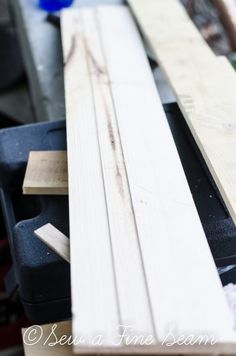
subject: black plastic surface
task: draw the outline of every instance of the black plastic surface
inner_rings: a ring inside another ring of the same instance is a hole
[[[54,321],[70,317],[70,266],[55,253],[50,250],[47,246],[34,236],[33,231],[47,222],[51,223],[69,236],[68,219],[68,198],[64,196],[23,196],[21,191],[29,150],[66,150],[66,142],[65,121],[27,125],[9,129],[0,130],[0,197],[10,242],[14,266],[15,278],[19,288],[20,297],[28,317],[38,323]]]
[[[226,208],[219,192],[197,146],[194,141],[185,121],[176,103],[165,106],[167,117],[186,176],[204,229],[214,258],[217,266],[223,266],[231,264],[236,264],[236,228]]]

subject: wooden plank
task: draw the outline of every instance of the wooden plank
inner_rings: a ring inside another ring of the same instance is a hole
[[[87,341],[87,345],[91,345],[91,341],[98,333],[103,335],[106,345],[114,344],[118,331],[119,320],[116,289],[114,278],[113,261],[109,229],[102,171],[94,110],[94,103],[88,68],[86,50],[84,44],[82,22],[80,12],[67,11],[62,16],[62,35],[65,67],[64,71],[67,121],[67,140],[69,187],[70,233],[72,294],[73,335],[82,336]]]
[[[67,155],[66,151],[30,151],[25,176],[23,184],[23,193],[26,194],[64,195],[68,194],[68,184],[67,161]]]
[[[34,234],[49,247],[54,251],[60,256],[68,262],[70,262],[70,247],[69,238],[62,233],[51,224],[49,223],[47,224],[46,224],[34,231]]]
[[[104,183],[105,197],[107,208],[108,219],[112,248],[112,253],[114,260],[116,284],[119,303],[120,321],[120,330],[126,325],[131,325],[135,329],[137,334],[148,335],[153,333],[152,327],[151,314],[142,265],[137,234],[123,159],[112,99],[109,87],[107,74],[104,69],[105,65],[99,37],[96,33],[98,32],[97,26],[96,13],[89,10],[84,10],[81,14],[81,23],[84,23],[84,27],[83,38],[86,44],[85,46],[87,57],[89,72],[93,91],[96,121]]]
[[[180,108],[215,180],[233,220],[236,222],[236,153],[235,149],[236,133],[235,129],[236,123],[236,107],[235,102],[236,76],[226,61],[219,60],[208,51],[204,51],[201,43],[201,49],[198,54],[199,46],[193,38],[189,36],[187,22],[180,15],[184,10],[177,0],[150,0],[146,1],[140,0],[135,1],[129,0],[131,6],[144,34],[152,48],[159,63],[165,72],[172,88],[176,95]],[[178,40],[176,43],[176,35],[170,24],[175,18],[178,25]],[[182,50],[181,37],[186,45],[186,50]]]
[[[106,64],[103,56],[100,38],[99,37],[99,25],[96,11],[84,10],[82,14],[85,32],[84,38],[88,55],[88,63],[93,92],[99,143],[100,148],[108,215],[109,224],[114,262],[115,275],[117,287],[121,325],[131,325],[137,334],[144,335],[153,335],[153,331],[150,307],[146,288],[144,272],[142,267],[140,250],[126,173],[115,113],[110,88],[108,75],[106,71]]]
[[[73,332],[75,336],[86,334],[94,336],[98,329],[107,341],[99,346],[89,342],[74,348],[75,352],[83,353],[155,353],[191,353],[194,349],[185,345],[166,347],[165,342],[170,326],[174,325],[173,335],[177,338],[182,334],[215,335],[221,343],[212,348],[204,345],[195,345],[194,352],[209,352],[236,349],[229,342],[234,341],[233,322],[213,260],[197,213],[155,85],[139,34],[127,8],[109,6],[96,9],[87,9],[76,12],[68,10],[63,13],[62,28],[65,63],[65,87],[66,91],[70,218],[72,276]],[[125,340],[117,346],[117,332],[109,333],[116,321],[121,323],[125,320],[136,322],[133,336],[140,336],[141,331],[151,332],[151,345],[140,345],[140,341],[125,346]],[[95,278],[99,278],[97,260],[103,263],[105,259],[114,274],[110,279],[100,274],[102,286],[97,284]],[[112,295],[106,310],[104,300],[100,298],[105,289],[115,286],[117,299]],[[106,318],[110,310],[114,313],[115,305],[120,312],[116,320]],[[137,300],[141,301],[140,310],[141,325],[135,315],[137,311]],[[106,320],[102,330],[98,327],[103,315]],[[101,222],[110,228],[101,230]],[[91,305],[99,308],[99,312],[91,309]],[[134,276],[133,267],[129,260],[135,265],[136,271]],[[110,249],[110,255],[105,253],[108,245]],[[132,281],[133,275],[138,281]],[[112,335],[109,340],[106,335]]]
[[[185,64],[194,66],[195,63],[201,63],[207,60],[214,60],[216,57],[212,50],[204,40],[201,34],[188,15],[185,9],[178,0],[148,0],[148,4],[141,0],[128,0],[128,3],[134,12],[134,14],[138,16],[138,22],[144,34],[144,37],[153,53],[154,57],[159,61],[154,48],[157,44],[162,46],[162,51],[161,56],[163,52],[168,59],[175,55],[177,49],[179,53],[179,59],[184,66]],[[145,23],[145,30],[143,26],[144,17],[149,19]],[[163,15],[167,8],[168,10],[168,16]],[[152,13],[152,9],[154,9],[154,13]],[[158,14],[156,10],[158,7]],[[171,27],[169,26],[171,22]]]
[[[232,332],[232,322],[215,266],[193,202],[173,140],[150,72],[138,34],[128,13],[124,13],[113,10],[101,10],[101,21],[100,25],[111,87],[117,115],[130,187],[142,252],[152,306],[154,320],[159,340],[163,341],[171,319],[180,333],[189,330],[197,332],[210,330],[221,337],[227,339]],[[213,298],[219,306],[219,313],[215,314],[215,307],[212,303]],[[172,292],[174,287],[177,298],[173,299]],[[190,270],[186,267],[192,265],[199,266]],[[199,309],[199,313],[193,310],[193,305]],[[201,251],[201,257],[194,252]],[[119,33],[113,41],[114,33]],[[126,48],[126,56],[123,55]],[[198,290],[202,291],[200,296]]]

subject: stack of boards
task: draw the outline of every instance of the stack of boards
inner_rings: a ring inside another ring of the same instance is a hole
[[[226,301],[221,283],[188,186],[154,81],[139,32],[129,9],[124,6],[104,6],[68,10],[64,11],[61,24],[65,67],[64,68],[67,120],[68,170],[70,217],[70,248],[73,318],[72,322],[73,336],[79,340],[73,347],[74,353],[125,354],[210,354],[214,352],[236,354],[236,335],[231,314]],[[177,0],[128,0],[129,4],[154,55],[165,72],[183,114],[215,180],[232,217],[236,222],[236,106],[234,97],[236,90],[236,75],[225,58],[217,58],[206,44],[180,4]]]

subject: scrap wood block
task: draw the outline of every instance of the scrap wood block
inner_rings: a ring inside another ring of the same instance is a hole
[[[130,5],[143,33],[153,52],[159,64],[163,69],[174,92],[183,115],[201,152],[216,183],[224,201],[233,220],[236,224],[236,152],[235,148],[236,136],[236,104],[235,100],[236,84],[236,75],[231,65],[225,57],[216,57],[200,36],[178,0],[129,0]],[[174,26],[169,26],[170,22]]]
[[[130,353],[159,353],[190,354],[220,352],[235,352],[236,335],[233,329],[233,318],[228,307],[220,280],[190,192],[154,81],[138,31],[128,9],[122,6],[103,7],[63,11],[61,24],[65,67],[64,71],[66,100],[69,185],[71,272],[72,289],[73,335],[84,339],[84,343],[73,347],[75,353],[125,354]],[[166,344],[167,340],[193,334],[196,338],[202,334],[215,338],[216,344],[172,345],[169,349]],[[122,340],[119,336],[125,332],[126,336]]]
[[[68,184],[67,161],[67,155],[66,151],[31,151],[29,155],[25,176],[23,184],[23,194],[33,194],[56,195],[64,195],[68,194]]]

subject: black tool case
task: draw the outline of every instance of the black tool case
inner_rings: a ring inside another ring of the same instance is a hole
[[[71,313],[70,290],[70,266],[33,235],[33,231],[49,221],[69,237],[68,218],[68,196],[22,196],[22,187],[29,151],[34,150],[66,150],[66,142],[65,121],[57,121],[57,122],[27,125],[14,128],[0,130],[0,195],[4,218],[9,238],[13,261],[13,269],[6,279],[6,286],[10,294],[18,285],[20,298],[29,319],[38,323],[43,323],[68,318]]]
[[[69,237],[68,210],[68,198],[64,196],[22,196],[22,185],[29,152],[33,150],[66,150],[66,133],[64,120],[56,122],[35,124],[0,130],[0,197],[11,246],[13,261],[13,269],[6,279],[6,286],[10,294],[18,285],[20,298],[29,319],[36,323],[46,323],[60,320],[71,317],[70,278],[70,265],[48,248],[45,244],[35,237],[33,231],[44,224],[50,222]],[[188,181],[194,199],[213,255],[218,267],[236,264],[236,229],[230,217],[218,191],[178,108],[177,104],[169,104],[164,107]],[[223,284],[236,283],[236,268],[232,268],[230,271],[221,275]]]

